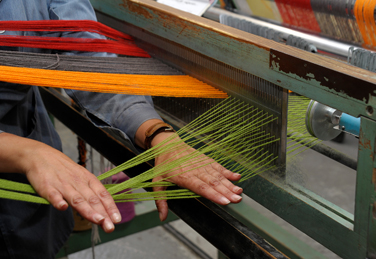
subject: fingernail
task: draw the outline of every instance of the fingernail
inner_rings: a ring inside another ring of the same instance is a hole
[[[163,222],[162,214],[163,213],[159,212],[159,217],[161,222]]]
[[[114,224],[112,222],[108,221],[106,221],[104,225],[104,228],[108,231],[115,229],[114,228]]]
[[[112,216],[112,221],[115,223],[119,223],[121,220],[121,215],[118,213],[114,213]]]
[[[104,219],[105,218],[101,215],[97,213],[97,214],[94,215],[93,218],[96,223],[98,223]]]
[[[64,207],[67,203],[65,201],[61,201],[58,205],[59,210],[60,209]]]
[[[241,200],[243,198],[241,196],[237,195],[232,195],[231,199],[236,202]]]
[[[233,189],[233,192],[237,193],[238,192],[243,189],[237,186],[236,185]]]
[[[228,198],[222,197],[220,199],[220,203],[223,204],[227,205],[228,204],[231,202],[227,199]]]
[[[238,177],[242,175],[241,174],[235,173],[233,174]]]

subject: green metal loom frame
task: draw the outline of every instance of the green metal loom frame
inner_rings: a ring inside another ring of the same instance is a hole
[[[143,202],[135,205],[135,210],[136,216],[129,222],[123,223],[116,226],[116,231],[109,234],[105,233],[100,227],[99,232],[101,239],[101,244],[112,241],[116,239],[120,238],[153,228],[178,219],[174,214],[170,213],[165,223],[161,223],[159,219],[158,212],[155,208],[154,202]],[[72,233],[68,241],[55,257],[57,258],[62,258],[68,255],[91,247],[91,230],[73,233]]]
[[[327,58],[308,53],[230,28],[212,21],[170,8],[149,0],[91,0],[94,8],[98,11],[184,46],[236,68],[243,70],[282,87],[313,99],[361,119],[356,188],[355,213],[352,215],[327,201],[317,195],[299,187],[287,186],[277,179],[273,179],[262,176],[255,177],[248,182],[244,193],[343,258],[376,258],[376,88],[376,77],[373,73]],[[240,203],[226,208],[249,226],[253,226],[266,239],[291,258],[317,258],[321,256],[300,246],[299,241],[285,234],[278,235],[276,228],[267,228],[270,223],[260,217],[246,215],[251,210]],[[258,190],[268,190],[268,196]]]

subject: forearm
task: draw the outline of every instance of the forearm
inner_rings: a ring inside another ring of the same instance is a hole
[[[23,165],[23,162],[28,153],[35,151],[35,149],[39,147],[40,144],[45,145],[34,140],[28,139],[4,132],[0,133],[0,134],[0,172],[15,173],[25,173],[25,169]]]

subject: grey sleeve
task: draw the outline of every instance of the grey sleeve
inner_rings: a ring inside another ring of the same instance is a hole
[[[140,125],[146,121],[152,119],[162,119],[155,110],[150,96],[120,95],[122,94],[102,94],[89,92],[70,90],[66,90],[67,94],[75,100],[79,106],[85,110],[87,116],[96,126],[100,127],[113,128],[118,129],[121,131],[134,143],[135,134]]]
[[[125,95],[105,94],[70,90],[66,90],[67,94],[85,111],[88,117],[96,126],[121,130],[120,134],[125,134],[124,137],[128,138],[134,143],[135,134],[139,126],[144,122],[151,119],[161,119],[155,110],[150,96],[141,96]],[[70,20],[96,20],[95,14],[89,0],[52,0],[49,11],[51,19]],[[112,57],[116,57],[116,54],[102,53],[69,52],[63,54],[72,55],[88,55]],[[82,32],[76,32],[73,37],[99,38],[103,38],[102,36],[94,33]],[[60,37],[72,37],[72,33],[63,33]]]

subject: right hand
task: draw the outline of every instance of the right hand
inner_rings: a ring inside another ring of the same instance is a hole
[[[100,225],[106,233],[111,233],[114,229],[114,223],[121,222],[121,217],[118,209],[112,197],[98,179],[91,173],[83,167],[73,161],[61,152],[43,143],[33,140],[16,136],[8,133],[0,133],[0,172],[24,173],[33,187],[40,196],[46,199],[57,209],[62,211],[67,209],[69,203],[82,216],[91,222]]]

